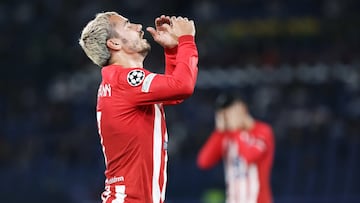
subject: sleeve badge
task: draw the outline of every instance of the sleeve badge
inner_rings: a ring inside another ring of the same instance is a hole
[[[141,70],[133,70],[129,72],[127,76],[127,81],[131,87],[132,85],[133,87],[138,86],[142,83],[145,77],[145,72]]]

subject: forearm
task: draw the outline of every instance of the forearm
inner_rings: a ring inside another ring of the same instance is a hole
[[[195,87],[196,80],[198,71],[198,53],[196,45],[194,36],[189,35],[186,35],[179,37],[179,44],[177,53],[176,58],[176,66],[174,72],[173,70],[173,75],[175,75],[178,77],[182,77],[178,72],[179,67],[185,68],[185,72],[186,70],[190,75],[190,81],[188,79],[188,78],[183,82],[187,82],[191,82],[191,86]]]
[[[171,75],[173,72],[176,66],[176,56],[177,54],[178,46],[177,46],[173,48],[166,48],[164,49],[165,61],[165,74],[167,75]]]
[[[259,138],[257,138],[253,136],[246,132],[242,132],[236,131],[238,132],[228,132],[232,138],[233,139],[235,140],[238,146],[238,151],[241,156],[249,163],[255,162],[259,160],[266,152],[267,148],[265,141]]]
[[[168,61],[169,59],[168,69],[167,69],[170,74],[166,74],[167,78],[167,86],[173,95],[165,104],[175,104],[179,103],[184,99],[188,97],[193,93],[195,86],[198,70],[197,66],[198,56],[197,48],[193,36],[186,35],[179,38],[179,44],[177,50],[171,49],[173,55],[174,51],[177,52],[176,56],[169,54]]]
[[[175,69],[176,65],[176,58],[178,46],[171,48],[166,48],[164,49],[165,61],[165,75],[171,75]],[[184,101],[184,99],[178,99],[180,100],[175,100],[167,101],[162,104],[166,105],[173,105],[178,104]]]
[[[173,104],[179,103],[183,100],[191,96],[194,90],[197,74],[197,67],[198,55],[197,50],[193,36],[184,36],[179,38],[179,44],[176,57],[175,66],[171,74],[155,74],[153,73],[146,76],[142,86],[142,90],[140,94],[136,95],[137,99],[136,101],[140,104],[158,103]]]
[[[222,142],[223,137],[224,137],[222,133],[215,131],[214,131],[200,150],[198,154],[197,160],[197,164],[200,169],[208,169],[212,167],[218,163],[221,160],[222,156]]]

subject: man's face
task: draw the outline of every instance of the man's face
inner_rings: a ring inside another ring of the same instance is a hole
[[[142,25],[138,24],[131,23],[128,19],[120,15],[114,15],[110,17],[110,21],[113,26],[114,31],[118,34],[118,38],[120,39],[121,46],[124,51],[130,53],[139,53],[143,55],[146,55],[150,49],[150,45],[147,41],[147,40],[143,38],[144,34],[142,30]]]

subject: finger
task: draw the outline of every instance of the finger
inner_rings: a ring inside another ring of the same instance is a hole
[[[166,18],[170,25],[171,22],[171,20],[170,16],[166,16]]]
[[[171,27],[172,26],[168,24],[164,24],[161,26],[163,31],[168,31],[166,32],[170,31]]]
[[[147,27],[146,30],[151,34],[153,38],[158,35],[157,31],[152,27]]]
[[[158,27],[164,24],[170,24],[170,18],[168,18],[164,15],[161,15],[163,16],[157,18],[156,21],[155,25],[157,26],[155,27]]]
[[[159,17],[158,16],[155,20],[155,26],[160,26],[161,24],[161,18]]]
[[[170,24],[171,22],[169,18],[164,17],[163,19],[162,17],[162,24]]]
[[[170,21],[170,17],[168,16],[162,15],[161,17],[162,21],[168,23]]]
[[[171,16],[170,19],[170,24],[172,27],[175,22],[176,18],[173,16]]]

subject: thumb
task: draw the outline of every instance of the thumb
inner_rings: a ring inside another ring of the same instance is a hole
[[[171,30],[171,26],[168,24],[164,24],[161,26],[165,32],[166,30],[167,32]]]
[[[157,31],[152,27],[147,27],[146,29],[154,38],[157,34]]]

